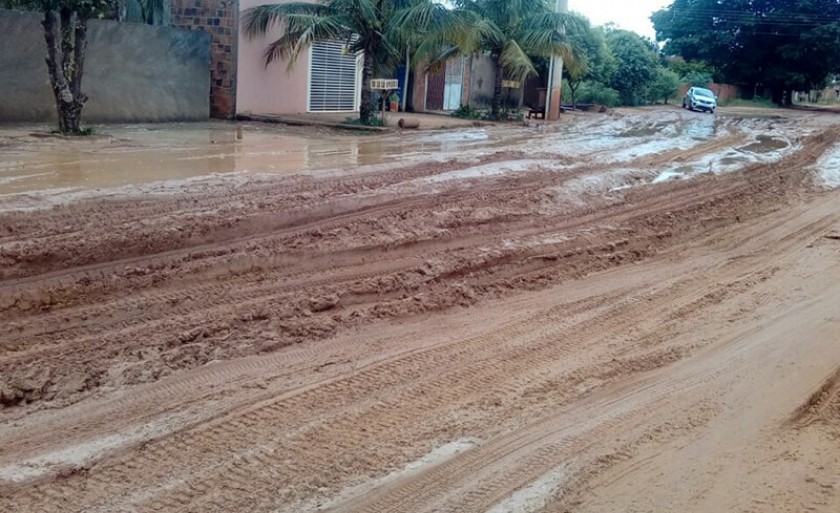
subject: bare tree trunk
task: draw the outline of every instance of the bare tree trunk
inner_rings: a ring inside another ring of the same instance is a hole
[[[492,118],[498,120],[500,117],[502,103],[503,89],[504,72],[500,57],[499,55],[494,54],[492,57],[495,65],[496,71],[494,86],[494,90],[491,108],[491,114]]]
[[[374,52],[371,50],[365,50],[363,61],[363,67],[361,93],[360,106],[360,122],[365,125],[371,124],[374,109],[371,98],[371,80],[373,77],[373,66]]]
[[[578,81],[573,84],[572,80],[568,82],[569,86],[570,96],[572,107],[573,110],[576,109],[576,92],[580,84]]]
[[[64,134],[77,135],[82,134],[81,123],[81,112],[87,97],[81,91],[84,60],[87,42],[86,38],[87,20],[81,19],[71,10],[64,9],[57,13],[53,11],[46,11],[42,22],[47,46],[47,55],[46,60],[50,81],[55,98],[60,132]]]

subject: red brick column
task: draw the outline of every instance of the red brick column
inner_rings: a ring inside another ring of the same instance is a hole
[[[239,0],[171,0],[171,25],[192,30],[202,30],[211,34],[211,76],[210,99],[210,116],[216,118],[232,118],[236,112],[236,67],[239,14]]]

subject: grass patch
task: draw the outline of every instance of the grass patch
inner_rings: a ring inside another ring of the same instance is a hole
[[[348,125],[361,126],[382,127],[386,126],[381,117],[379,116],[373,116],[368,123],[363,123],[359,118],[353,117],[349,117],[345,118],[344,124]]]
[[[94,135],[94,130],[90,127],[81,129],[77,132],[64,132],[58,129],[52,130],[51,133],[57,135],[67,136],[71,137],[76,136],[89,136]]]
[[[461,105],[458,109],[450,114],[451,117],[462,119],[473,119],[477,120],[482,118],[484,114],[482,111],[473,109],[467,105]]]

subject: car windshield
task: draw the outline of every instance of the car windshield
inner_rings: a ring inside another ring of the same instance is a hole
[[[694,91],[695,95],[703,97],[713,98],[715,97],[713,92],[709,90],[705,89],[701,89],[699,88]]]

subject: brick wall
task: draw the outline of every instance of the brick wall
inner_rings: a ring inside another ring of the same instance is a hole
[[[724,102],[736,99],[741,98],[741,89],[737,86],[728,84],[709,83],[705,87],[713,91],[718,98],[718,102]],[[685,83],[681,87],[677,98],[681,101],[683,97],[691,86],[692,85]]]
[[[172,25],[192,30],[201,30],[211,34],[211,55],[210,116],[218,118],[230,118],[235,115],[236,81],[236,65],[239,10],[238,0],[171,0],[171,19]]]

